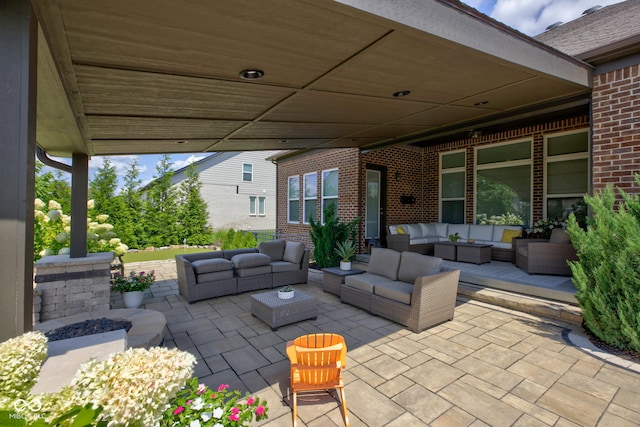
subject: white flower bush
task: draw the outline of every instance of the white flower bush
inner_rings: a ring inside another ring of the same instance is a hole
[[[37,380],[41,365],[47,355],[47,338],[40,332],[30,332],[8,340],[0,344],[0,408],[12,408],[13,402],[17,399],[26,399]]]
[[[34,261],[46,256],[57,254],[61,255],[69,253],[71,226],[70,228],[71,217],[62,212],[60,204],[54,200],[50,200],[47,205],[41,199],[35,199],[34,206],[35,210],[34,215],[35,222],[34,227]],[[88,252],[105,252],[112,251],[117,256],[122,256],[128,251],[128,247],[118,239],[112,224],[107,223],[109,216],[105,214],[98,214],[95,219],[87,218],[87,228]],[[92,209],[94,204],[91,199],[87,204],[88,209]],[[44,208],[49,210],[45,213]]]

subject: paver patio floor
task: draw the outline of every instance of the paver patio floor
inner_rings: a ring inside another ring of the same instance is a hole
[[[192,353],[199,360],[194,374],[213,388],[224,382],[236,389],[258,395],[268,401],[269,419],[257,424],[264,426],[292,426],[289,393],[289,364],[285,354],[286,341],[311,332],[334,332],[345,336],[348,348],[348,361],[345,375],[347,403],[352,426],[632,426],[640,425],[640,374],[602,360],[568,343],[562,335],[571,332],[582,335],[581,327],[461,298],[457,302],[454,320],[416,334],[399,325],[340,302],[338,297],[321,291],[322,272],[310,271],[308,284],[294,286],[318,297],[318,319],[281,327],[275,332],[250,313],[250,293],[201,301],[190,305],[178,295],[174,262],[127,264],[127,270],[156,269],[157,281],[145,300],[145,307],[160,311],[166,316],[169,330],[164,344]],[[299,395],[299,425],[318,426],[343,425],[338,403],[333,394],[322,393],[312,396]]]

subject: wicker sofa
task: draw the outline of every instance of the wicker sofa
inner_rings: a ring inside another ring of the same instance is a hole
[[[217,251],[179,255],[175,256],[179,290],[180,294],[190,303],[201,300],[226,295],[241,293],[254,290],[273,288],[296,283],[306,283],[308,278],[309,252],[301,242],[292,242],[279,239],[262,243],[256,248]]]
[[[501,261],[515,262],[515,248],[514,239],[522,235],[522,226],[514,225],[468,224],[430,223],[419,223],[417,224],[401,224],[388,226],[387,247],[399,251],[410,251],[428,255],[434,255],[434,243],[441,241],[447,241],[449,235],[458,233],[461,243],[472,239],[476,243],[488,244],[492,245],[491,252],[491,259]]]
[[[566,261],[574,261],[578,260],[577,253],[570,240],[568,232],[558,228],[553,230],[549,239],[516,239],[516,265],[529,274],[541,274],[571,276],[572,272]]]
[[[367,272],[346,277],[340,293],[341,301],[361,308],[371,313],[388,319],[406,326],[415,332],[419,332],[425,329],[453,319],[460,271],[459,270],[443,271],[441,258],[424,255],[413,252],[400,252],[383,248],[373,248]]]

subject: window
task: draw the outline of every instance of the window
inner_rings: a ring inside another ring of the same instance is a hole
[[[249,199],[250,199],[249,214],[251,216],[256,216],[256,200],[257,202],[257,214],[261,216],[265,216],[265,208],[266,198],[262,196],[257,197],[255,196],[250,196]]]
[[[324,216],[324,212],[327,207],[332,204],[335,205],[336,210],[335,211],[337,215],[338,209],[338,169],[333,169],[331,170],[326,170],[322,172],[322,216]],[[322,218],[322,222],[324,225],[324,218]]]
[[[253,165],[249,163],[243,163],[242,170],[242,178],[244,182],[252,182],[253,180]]]
[[[290,176],[288,179],[288,223],[299,223],[299,176]]]
[[[586,221],[586,206],[582,195],[588,193],[589,177],[589,131],[579,131],[549,136],[545,138],[545,200],[546,218],[565,220],[571,212],[575,213],[580,223]]]
[[[303,223],[309,223],[310,219],[317,220],[317,174],[315,171],[314,173],[304,174],[304,193],[303,216]]]
[[[466,151],[457,151],[455,152],[445,153],[441,154],[440,162],[441,176],[440,199],[440,214],[441,222],[448,223],[465,223],[465,175],[466,155]]]
[[[531,223],[532,168],[531,163],[532,144],[530,140],[489,146],[476,149],[476,158],[475,195],[476,223],[483,224],[502,224],[523,225]]]

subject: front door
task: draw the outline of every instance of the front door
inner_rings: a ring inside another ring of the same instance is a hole
[[[385,213],[386,209],[385,184],[385,177],[386,167],[374,165],[367,165],[366,174],[366,195],[365,218],[365,238],[367,242],[374,239],[381,243],[385,243],[386,237],[385,226],[386,222]]]

